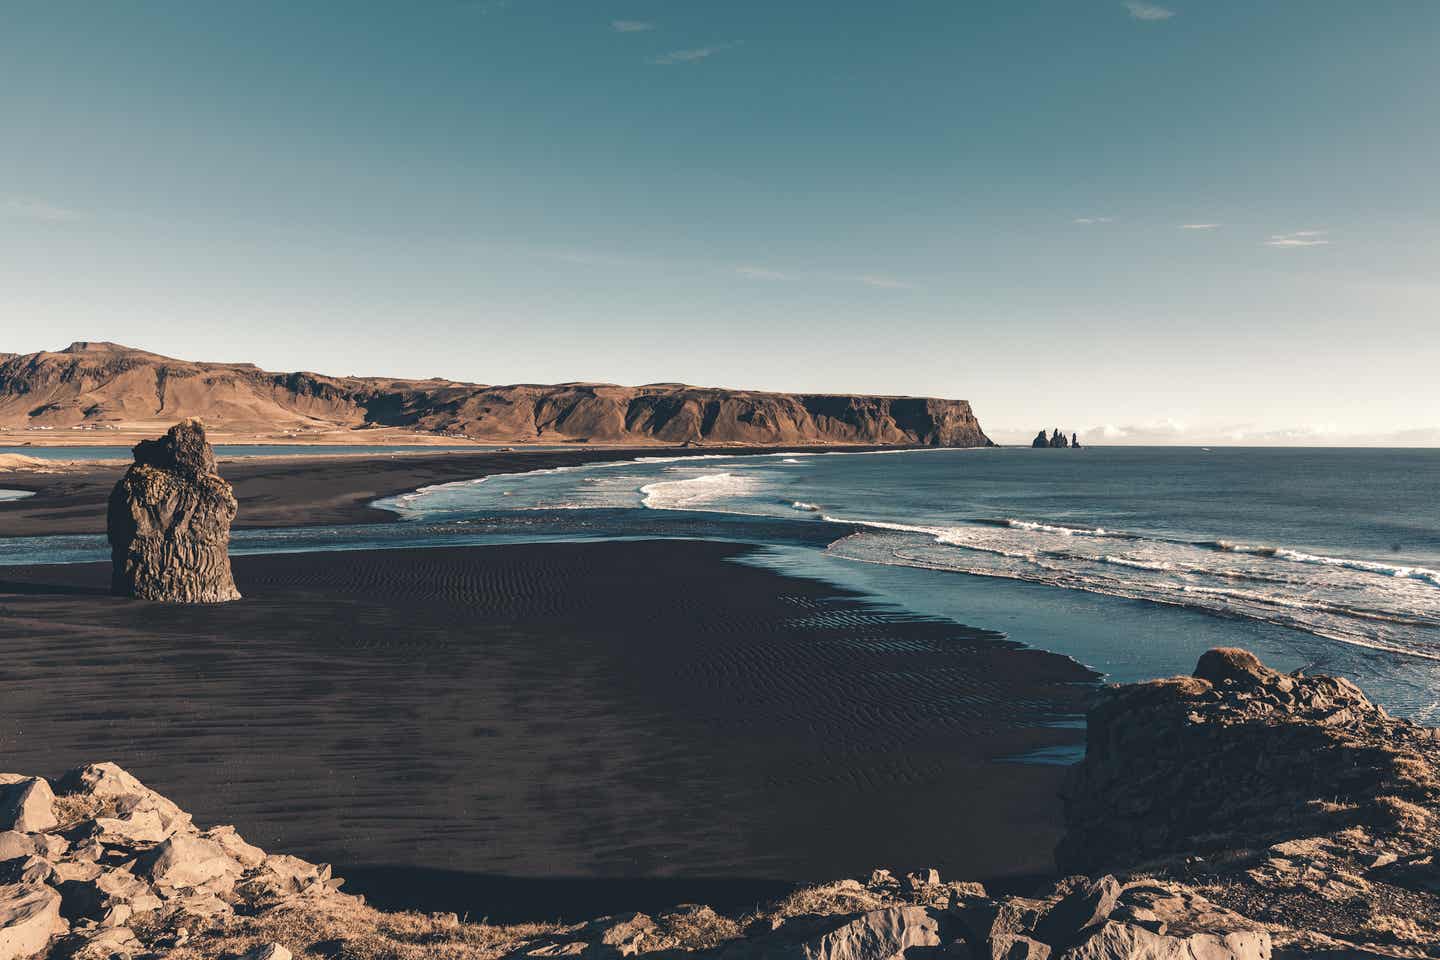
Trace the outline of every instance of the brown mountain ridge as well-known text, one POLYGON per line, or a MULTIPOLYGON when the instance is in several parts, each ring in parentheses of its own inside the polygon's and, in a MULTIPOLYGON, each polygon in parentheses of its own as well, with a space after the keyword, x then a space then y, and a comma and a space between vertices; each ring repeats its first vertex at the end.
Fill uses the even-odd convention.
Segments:
POLYGON ((774 393, 660 383, 631 387, 600 383, 485 385, 450 381, 328 376, 309 372, 276 373, 245 363, 188 362, 109 342, 77 342, 58 352, 0 355, 0 429, 89 428, 141 430, 197 416, 216 434, 316 433, 394 427, 423 434, 502 442, 701 443, 756 445, 845 444, 966 447, 991 445, 967 401, 916 397, 774 393))

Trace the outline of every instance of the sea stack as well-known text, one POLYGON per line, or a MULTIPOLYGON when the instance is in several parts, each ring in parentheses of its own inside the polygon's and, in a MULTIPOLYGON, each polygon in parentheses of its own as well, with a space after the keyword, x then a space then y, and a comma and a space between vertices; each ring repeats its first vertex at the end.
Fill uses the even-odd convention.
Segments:
POLYGON ((134 462, 110 494, 107 531, 112 550, 112 592, 119 596, 174 603, 219 603, 241 598, 233 582, 228 553, 229 530, 238 508, 231 486, 218 475, 213 450, 198 419, 189 419, 175 425, 161 439, 140 441, 133 449, 134 462))

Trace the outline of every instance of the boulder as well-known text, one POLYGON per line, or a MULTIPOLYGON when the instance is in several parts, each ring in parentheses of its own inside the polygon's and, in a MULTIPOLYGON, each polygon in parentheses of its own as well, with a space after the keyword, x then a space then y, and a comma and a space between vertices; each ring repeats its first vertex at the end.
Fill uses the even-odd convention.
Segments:
POLYGON ((1082 932, 1108 918, 1116 906, 1121 894, 1121 886, 1115 877, 1107 875, 1095 880, 1085 880, 1072 892, 1060 900, 1046 912, 1035 927, 1035 938, 1057 947, 1063 947, 1078 940, 1082 932))
POLYGON ((1141 926, 1107 920, 1083 941, 1060 955, 1060 960, 1271 960, 1272 946, 1269 934, 1258 927, 1250 926, 1234 930, 1159 933, 1141 926))
POLYGON ((177 424, 161 439, 142 441, 133 448, 134 462, 110 494, 107 532, 112 551, 112 591, 117 595, 156 601, 186 603, 214 603, 240 599, 232 577, 228 553, 230 527, 238 508, 231 486, 217 474, 214 454, 199 420, 193 419, 177 424))
POLYGON ((0 864, 0 885, 27 884, 42 884, 53 885, 56 878, 55 865, 41 856, 32 856, 10 860, 0 864))
POLYGON ((263 850, 244 841, 232 825, 221 825, 200 834, 204 839, 214 842, 225 851, 225 853, 245 868, 254 868, 264 863, 266 855, 263 850))
POLYGON ((90 830, 93 837, 103 843, 158 843, 175 832, 189 827, 192 818, 169 799, 145 786, 142 782, 114 763, 106 762, 86 765, 69 771, 58 781, 62 795, 83 795, 93 798, 106 812, 93 818, 90 830))
POLYGON ((114 869, 102 872, 93 879, 64 881, 59 885, 64 915, 70 920, 89 919, 99 920, 116 904, 127 904, 135 915, 146 913, 159 908, 161 903, 150 884, 125 870, 114 869))
POLYGON ((292 960, 292 952, 278 943, 271 942, 259 945, 249 950, 242 955, 241 960, 292 960))
POLYGON ((242 867, 228 855, 220 844, 197 836, 177 834, 164 841, 142 860, 141 870, 153 883, 174 888, 197 887, 228 876, 233 879, 242 873, 242 867))
POLYGON ((787 923, 771 934, 734 943, 722 949, 720 956, 725 960, 902 960, 911 948, 941 946, 940 925, 936 911, 921 906, 904 905, 868 911, 858 915, 827 918, 825 933, 816 932, 807 924, 787 923))
POLYGON ((18 831, 9 830, 0 833, 0 862, 26 857, 36 852, 36 846, 34 838, 18 831))
POLYGON ((1052 951, 1050 946, 1027 936, 1016 934, 1004 934, 991 939, 986 947, 979 952, 971 951, 972 957, 978 957, 982 960, 1049 960, 1052 951))
POLYGON ((46 886, 34 884, 0 885, 0 960, 17 960, 37 955, 46 948, 54 934, 63 929, 59 911, 61 899, 57 892, 46 886))
POLYGON ((53 810, 54 795, 48 782, 38 777, 20 777, 13 775, 0 775, 0 830, 34 833, 46 832, 59 824, 53 810))

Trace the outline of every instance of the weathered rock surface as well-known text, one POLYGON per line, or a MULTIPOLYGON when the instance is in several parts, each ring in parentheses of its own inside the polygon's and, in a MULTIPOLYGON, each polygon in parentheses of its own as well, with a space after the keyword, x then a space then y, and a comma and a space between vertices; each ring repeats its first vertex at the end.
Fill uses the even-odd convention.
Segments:
POLYGON ((46 831, 57 824, 53 809, 54 795, 48 783, 41 778, 20 776, 9 774, 0 774, 0 830, 15 831, 23 834, 46 831))
POLYGON ((35 955, 44 950, 54 935, 64 930, 59 915, 60 897, 52 888, 38 884, 25 883, 13 885, 0 886, 0 960, 14 960, 35 955))
POLYGON ((240 599, 231 574, 228 549, 230 527, 238 508, 230 485, 218 475, 213 451, 198 420, 188 420, 174 426, 162 439, 142 441, 134 447, 134 462, 111 493, 106 527, 112 551, 112 591, 118 595, 156 601, 187 603, 214 603, 240 599))
POLYGON ((1087 755, 1064 786, 1066 833, 1056 857, 1064 871, 1132 871, 1182 880, 1209 899, 1278 929, 1277 938, 1284 945, 1404 952, 1440 946, 1440 886, 1431 882, 1440 834, 1440 731, 1391 717, 1345 678, 1277 673, 1244 650, 1218 649, 1202 655, 1194 675, 1112 688, 1089 714, 1087 755))

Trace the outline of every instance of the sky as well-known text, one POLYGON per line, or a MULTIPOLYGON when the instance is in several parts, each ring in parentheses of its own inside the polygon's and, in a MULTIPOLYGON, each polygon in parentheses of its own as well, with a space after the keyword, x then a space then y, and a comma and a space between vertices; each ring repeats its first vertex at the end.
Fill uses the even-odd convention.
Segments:
POLYGON ((1099 442, 1440 443, 1440 56, 1440 4, 1427 0, 1173 0, 895 0, 891 3, 680 0, 269 0, 112 3, 0 0, 0 352, 58 349, 74 340, 112 340, 187 359, 251 361, 270 369, 509 382, 682 382, 758 389, 927 395, 968 399, 993 437, 1013 442, 1055 425, 1099 442))

